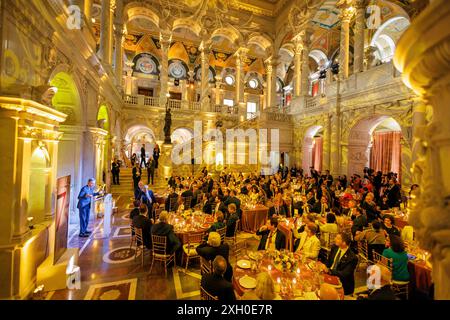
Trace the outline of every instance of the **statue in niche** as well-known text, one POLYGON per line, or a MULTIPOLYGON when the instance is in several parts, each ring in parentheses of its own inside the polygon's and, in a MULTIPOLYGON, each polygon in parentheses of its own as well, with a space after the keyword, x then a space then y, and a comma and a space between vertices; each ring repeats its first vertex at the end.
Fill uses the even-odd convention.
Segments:
POLYGON ((171 144, 171 139, 170 135, 171 123, 172 122, 171 117, 171 109, 167 107, 165 117, 165 122, 163 130, 164 131, 165 139, 164 143, 167 144, 171 144))

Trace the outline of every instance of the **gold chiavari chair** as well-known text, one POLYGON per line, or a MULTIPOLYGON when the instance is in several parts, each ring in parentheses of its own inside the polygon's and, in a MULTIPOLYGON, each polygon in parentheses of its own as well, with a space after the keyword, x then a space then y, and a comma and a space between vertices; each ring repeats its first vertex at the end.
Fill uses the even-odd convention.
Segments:
POLYGON ((154 211, 154 222, 157 223, 159 219, 160 214, 163 210, 163 208, 156 208, 154 211))
POLYGON ((135 230, 134 226, 131 223, 130 227, 131 231, 131 235, 130 248, 131 249, 133 245, 134 244, 136 243, 136 239, 135 230))
POLYGON ((373 256, 373 261, 375 264, 379 264, 385 267, 391 272, 392 272, 392 265, 393 259, 390 259, 385 257, 379 253, 375 251, 372 252, 373 256))
POLYGON ((233 246, 233 253, 235 257, 236 261, 238 258, 238 256, 247 254, 247 242, 244 240, 243 240, 236 242, 233 246))
POLYGON ((240 221, 240 219, 238 219, 235 224, 235 228, 232 236, 230 237, 226 237, 225 235, 225 241, 230 242, 234 246, 236 244, 237 240, 237 234, 238 228, 240 221))
POLYGON ((357 248, 358 252, 359 262, 358 266, 362 264, 366 264, 369 262, 368 255, 368 245, 367 241, 363 240, 357 242, 357 248))
POLYGON ((178 201, 178 197, 170 197, 169 200, 169 212, 173 212, 177 211, 175 209, 177 206, 178 201))
POLYGON ((167 278, 167 266, 173 261, 175 266, 175 252, 171 254, 167 254, 166 252, 167 246, 167 237, 163 236, 160 236, 152 235, 152 249, 153 247, 152 254, 153 258, 152 263, 150 269, 150 274, 152 271, 153 265, 155 261, 158 261, 163 263, 164 265, 165 275, 167 278))
POLYGON ((191 208, 192 202, 192 197, 190 196, 186 197, 184 197, 182 198, 183 204, 185 209, 191 208))
POLYGON ((186 261, 185 272, 186 274, 188 268, 189 260, 195 259, 200 257, 197 252, 196 249, 200 244, 203 240, 204 234, 203 232, 199 232, 195 233, 189 234, 188 235, 187 243, 183 245, 183 252, 186 257, 186 261))
POLYGON ((144 256, 147 248, 145 246, 143 241, 143 237, 142 232, 143 232, 141 228, 134 227, 136 243, 135 260, 137 256, 139 251, 141 254, 141 265, 144 266, 144 256))
MULTIPOLYGON (((404 281, 392 280, 392 287, 394 291, 396 296, 400 298, 403 297, 407 300, 409 299, 409 281, 404 281)), ((387 258, 375 251, 373 251, 374 262, 385 267, 392 273, 393 269, 393 259, 391 258, 387 258)))
POLYGON ((201 275, 208 274, 212 272, 212 262, 202 257, 200 257, 200 263, 201 275))
POLYGON ((201 300, 216 301, 218 300, 218 297, 216 296, 214 296, 207 292, 204 288, 200 286, 200 292, 201 300))
POLYGON ((217 233, 219 233, 221 240, 222 244, 225 240, 227 227, 226 226, 222 228, 216 230, 217 233))

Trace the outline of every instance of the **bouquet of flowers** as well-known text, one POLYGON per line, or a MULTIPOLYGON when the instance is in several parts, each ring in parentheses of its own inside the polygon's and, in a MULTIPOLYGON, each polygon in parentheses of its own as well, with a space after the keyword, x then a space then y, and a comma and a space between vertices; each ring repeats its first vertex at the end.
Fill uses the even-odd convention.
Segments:
POLYGON ((192 215, 192 210, 188 209, 189 210, 186 210, 181 213, 181 217, 185 220, 189 219, 192 215))
POLYGON ((282 271, 292 272, 296 270, 298 266, 298 262, 293 253, 294 252, 281 252, 277 250, 274 253, 273 258, 275 267, 279 270, 282 271))

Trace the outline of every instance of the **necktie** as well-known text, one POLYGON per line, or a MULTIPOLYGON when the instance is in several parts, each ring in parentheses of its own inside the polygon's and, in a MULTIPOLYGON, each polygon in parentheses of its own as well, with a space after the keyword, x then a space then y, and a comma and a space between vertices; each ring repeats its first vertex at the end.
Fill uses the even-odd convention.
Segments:
POLYGON ((335 257, 335 259, 333 265, 331 269, 334 270, 336 270, 341 258, 341 249, 339 249, 335 257))
POLYGON ((149 194, 148 190, 147 189, 146 193, 149 203, 152 204, 152 199, 149 194))

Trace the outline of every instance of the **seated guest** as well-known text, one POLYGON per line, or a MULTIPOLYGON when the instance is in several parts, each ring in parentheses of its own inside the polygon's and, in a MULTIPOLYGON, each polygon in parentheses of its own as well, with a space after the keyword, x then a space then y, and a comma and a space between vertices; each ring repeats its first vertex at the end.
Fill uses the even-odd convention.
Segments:
POLYGON ((392 275, 390 271, 385 266, 379 265, 378 266, 380 269, 381 274, 380 285, 378 286, 374 286, 374 288, 369 290, 368 294, 359 295, 357 300, 398 300, 393 289, 391 285, 391 281, 392 275))
POLYGON ((326 216, 326 223, 323 223, 319 222, 320 232, 323 233, 338 233, 338 226, 336 222, 336 216, 332 213, 328 213, 326 216))
POLYGON ((282 204, 282 198, 277 196, 273 202, 273 205, 269 207, 268 216, 268 218, 270 218, 274 216, 285 216, 286 214, 284 206, 282 204))
POLYGON ((241 300, 281 300, 281 298, 275 291, 275 285, 270 275, 266 272, 262 272, 257 275, 256 280, 256 286, 254 290, 248 291, 242 296, 241 300))
POLYGON ((204 194, 203 205, 202 211, 207 214, 212 214, 215 207, 215 197, 212 195, 208 193, 206 194, 204 194))
POLYGON ((386 235, 386 236, 393 235, 400 236, 400 232, 398 228, 395 226, 394 225, 395 220, 393 216, 391 215, 385 215, 383 218, 383 224, 382 226, 385 231, 386 235))
POLYGON ((230 190, 229 192, 229 196, 224 202, 224 203, 227 208, 229 204, 233 203, 235 204, 238 215, 240 215, 240 204, 241 204, 240 200, 236 197, 236 191, 234 190, 230 190))
POLYGON ((326 196, 322 196, 320 202, 316 202, 313 206, 311 211, 315 213, 319 214, 323 216, 329 211, 329 207, 328 200, 326 196))
MULTIPOLYGON (((148 210, 146 205, 145 204, 141 204, 139 208, 139 215, 133 217, 132 224, 135 228, 139 228, 142 229, 142 237, 144 245, 149 249, 152 249, 151 231, 153 223, 152 220, 147 217, 148 213, 147 210, 148 210)), ((138 246, 141 243, 137 243, 138 246)))
POLYGON ((366 216, 361 213, 361 209, 357 208, 355 208, 354 213, 354 218, 352 228, 351 226, 352 235, 355 236, 356 232, 359 231, 363 231, 364 228, 367 227, 367 220, 366 216))
MULTIPOLYGON (((188 184, 187 183, 184 187, 184 191, 181 193, 181 197, 184 198, 191 198, 191 201, 189 205, 189 208, 192 208, 194 204, 193 197, 194 199, 194 194, 192 190, 190 189, 188 184)), ((188 209, 187 207, 186 209, 188 209)))
POLYGON ((160 222, 154 225, 153 225, 151 234, 158 236, 165 236, 167 239, 167 244, 166 251, 167 249, 167 254, 171 254, 178 250, 181 246, 181 242, 175 234, 173 228, 173 226, 167 223, 168 219, 168 215, 167 211, 161 211, 159 219, 160 222))
POLYGON ((226 271, 227 267, 227 262, 225 258, 221 256, 217 256, 213 262, 213 273, 203 275, 201 281, 201 287, 207 292, 211 295, 217 297, 219 301, 230 302, 235 301, 236 299, 232 283, 224 279, 224 275, 226 271))
POLYGON ((372 228, 361 231, 356 231, 356 233, 354 239, 357 241, 366 240, 368 245, 385 245, 386 241, 386 239, 385 234, 381 228, 381 223, 378 221, 373 221, 371 225, 372 228))
POLYGON ((378 220, 380 217, 380 213, 377 208, 376 204, 374 201, 374 197, 373 193, 369 192, 366 196, 364 200, 361 204, 361 207, 366 213, 368 223, 370 223, 375 220, 378 220))
POLYGON ((385 249, 383 252, 383 256, 389 259, 393 259, 392 266, 392 279, 395 281, 409 281, 410 276, 408 270, 408 257, 402 240, 399 236, 391 234, 389 238, 390 240, 390 248, 385 249))
POLYGON ((153 211, 153 206, 158 207, 157 202, 153 192, 149 189, 148 185, 144 185, 144 184, 141 180, 138 184, 138 188, 137 199, 141 201, 141 203, 146 205, 148 210, 148 212, 150 215, 153 211))
POLYGON ((312 223, 308 223, 305 228, 305 231, 301 233, 298 233, 296 227, 293 227, 293 234, 295 238, 300 239, 299 245, 296 250, 296 252, 300 253, 307 258, 317 260, 321 246, 320 241, 316 235, 318 228, 316 224, 312 223))
POLYGON ((169 212, 173 212, 176 211, 177 207, 178 199, 178 194, 176 193, 174 188, 170 187, 169 190, 169 194, 165 202, 165 211, 169 212))
POLYGON ((358 258, 349 247, 351 243, 351 236, 346 233, 338 233, 335 239, 335 246, 332 247, 329 256, 325 269, 326 272, 332 275, 339 277, 343 287, 345 295, 349 295, 353 294, 354 290, 355 282, 354 275, 354 271, 357 266, 358 262, 358 258))
POLYGON ((237 211, 236 205, 234 203, 230 203, 228 206, 228 216, 226 220, 226 224, 227 228, 226 233, 226 237, 233 237, 234 235, 235 230, 237 227, 236 223, 238 219, 239 221, 239 217, 236 211, 237 211))
POLYGON ((134 200, 133 203, 134 208, 131 210, 129 218, 131 219, 129 220, 133 220, 134 217, 139 215, 139 210, 141 203, 139 200, 134 200))
POLYGON ((296 206, 293 202, 293 200, 291 196, 287 196, 284 198, 284 202, 283 205, 284 211, 287 217, 294 217, 295 211, 295 209, 299 209, 298 205, 296 206))
POLYGON ((216 220, 210 227, 207 231, 207 233, 213 232, 223 228, 227 225, 224 222, 224 216, 222 212, 220 211, 219 210, 216 214, 215 218, 216 220))
POLYGON ((278 218, 271 218, 269 226, 265 225, 260 228, 256 233, 256 235, 261 235, 262 237, 258 246, 258 250, 267 250, 265 249, 277 250, 286 249, 286 238, 283 232, 278 230, 278 218))
POLYGON ((387 196, 382 195, 384 196, 379 200, 378 204, 379 210, 389 210, 389 205, 387 196))
POLYGON ((209 261, 213 261, 217 256, 223 256, 227 263, 227 268, 224 277, 226 280, 231 282, 233 273, 232 267, 229 261, 229 245, 226 243, 221 243, 221 239, 220 235, 216 232, 209 233, 207 242, 200 244, 196 249, 197 253, 202 257, 209 261))

